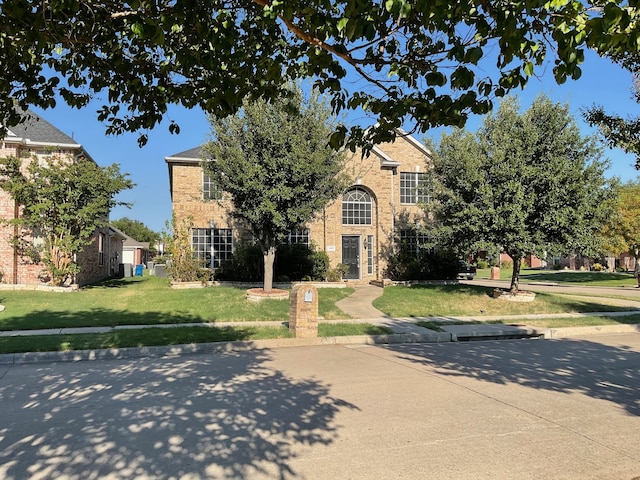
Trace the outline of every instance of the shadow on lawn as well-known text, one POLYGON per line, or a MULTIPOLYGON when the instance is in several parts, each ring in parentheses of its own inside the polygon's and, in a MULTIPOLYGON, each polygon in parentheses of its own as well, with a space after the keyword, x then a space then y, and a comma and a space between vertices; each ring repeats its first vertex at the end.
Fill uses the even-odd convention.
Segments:
POLYGON ((387 347, 397 353, 398 357, 430 367, 438 374, 452 378, 466 377, 502 385, 515 384, 530 388, 572 394, 578 392, 590 397, 615 403, 623 407, 631 415, 640 416, 640 380, 638 374, 640 362, 640 353, 629 346, 612 346, 584 340, 533 340, 482 342, 448 345, 444 348, 432 345, 408 345, 387 347))
POLYGON ((178 312, 147 312, 141 313, 103 308, 92 308, 83 311, 73 312, 42 310, 36 310, 25 315, 5 318, 0 317, 0 331, 15 330, 31 330, 53 328, 91 327, 98 326, 114 327, 120 325, 141 325, 199 323, 203 322, 201 317, 178 312))
POLYGON ((128 361, 43 365, 7 374, 0 388, 4 417, 0 430, 0 470, 5 478, 254 478, 258 476, 284 480, 298 478, 303 474, 291 464, 314 449, 334 443, 340 436, 339 413, 359 408, 330 394, 330 386, 312 378, 293 378, 275 367, 268 351, 252 351, 170 359, 153 359, 128 361))
POLYGON ((113 279, 109 279, 93 284, 83 286, 81 290, 89 290, 99 288, 124 288, 138 284, 139 284, 145 281, 142 277, 130 277, 132 278, 113 279))

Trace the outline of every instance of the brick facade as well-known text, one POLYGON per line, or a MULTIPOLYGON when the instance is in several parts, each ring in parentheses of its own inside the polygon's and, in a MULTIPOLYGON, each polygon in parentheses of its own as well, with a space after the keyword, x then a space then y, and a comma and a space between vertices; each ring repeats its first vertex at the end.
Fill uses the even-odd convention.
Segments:
MULTIPOLYGON (((23 167, 34 158, 52 155, 72 161, 79 159, 86 161, 92 161, 82 147, 72 139, 32 112, 28 112, 29 116, 25 123, 10 129, 0 145, 0 158, 14 157, 23 159, 23 167)), ((44 265, 40 263, 35 263, 18 248, 13 240, 17 237, 21 237, 27 242, 33 244, 34 240, 30 232, 12 225, 10 221, 20 216, 21 210, 11 195, 0 189, 0 246, 0 282, 11 284, 24 284, 29 285, 47 283, 48 279, 43 275, 44 265)), ((122 259, 122 241, 110 228, 106 227, 96 232, 90 245, 77 254, 76 262, 82 270, 71 283, 81 285, 107 278, 118 271, 118 258, 122 259), (103 235, 103 241, 99 241, 99 235, 103 235)))
MULTIPOLYGON (((361 152, 356 152, 345 162, 345 171, 353 183, 345 193, 355 188, 371 197, 371 222, 366 224, 343 224, 343 197, 328 204, 307 226, 311 243, 328 254, 333 268, 339 263, 350 263, 352 267, 349 278, 355 281, 365 283, 383 278, 387 259, 394 250, 394 243, 398 230, 424 218, 424 212, 416 203, 401 203, 401 173, 426 173, 430 167, 430 153, 421 143, 400 130, 395 142, 377 146, 368 157, 362 157, 361 152)), ((199 148, 165 158, 168 165, 173 212, 178 221, 187 217, 193 218, 193 228, 221 228, 233 230, 235 243, 244 236, 242 226, 230 216, 231 206, 229 199, 217 200, 204 200, 202 191, 203 171, 200 163, 199 148)))

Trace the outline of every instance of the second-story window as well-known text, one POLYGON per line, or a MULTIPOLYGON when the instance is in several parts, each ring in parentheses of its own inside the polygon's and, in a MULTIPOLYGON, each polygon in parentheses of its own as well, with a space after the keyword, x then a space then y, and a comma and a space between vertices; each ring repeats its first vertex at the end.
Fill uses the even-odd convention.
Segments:
POLYGON ((372 206, 373 204, 371 196, 367 191, 359 187, 355 187, 346 192, 343 196, 342 203, 342 221, 343 225, 372 225, 372 206))
POLYGON ((203 172, 202 185, 203 200, 222 200, 222 191, 218 187, 211 177, 203 172))
POLYGON ((432 192, 431 178, 427 173, 417 172, 400 172, 400 203, 404 204, 430 203, 432 192))

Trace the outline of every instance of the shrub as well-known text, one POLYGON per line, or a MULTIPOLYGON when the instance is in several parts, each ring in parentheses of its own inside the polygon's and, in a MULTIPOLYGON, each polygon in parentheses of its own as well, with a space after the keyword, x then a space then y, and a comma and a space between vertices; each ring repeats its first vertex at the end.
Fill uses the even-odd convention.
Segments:
POLYGON ((338 263, 335 268, 331 269, 327 272, 327 281, 332 282, 341 282, 343 278, 348 274, 349 268, 346 264, 338 263))
MULTIPOLYGON (((307 278, 317 281, 325 280, 329 267, 329 259, 326 253, 321 251, 315 251, 309 246, 302 244, 284 245, 278 246, 274 268, 274 278, 278 281, 285 282, 302 280, 307 278)), ((216 272, 216 279, 221 280, 248 282, 258 282, 263 280, 264 268, 264 259, 261 249, 256 245, 245 244, 236 248, 231 259, 223 262, 216 272)))
POLYGON ((417 255, 407 250, 401 248, 399 252, 389 258, 386 271, 385 276, 393 280, 441 280, 456 279, 459 266, 459 258, 451 252, 447 250, 439 250, 435 252, 421 252, 417 255))
POLYGON ((592 270, 595 271, 603 271, 604 269, 603 265, 602 265, 599 263, 594 263, 592 266, 592 270))
POLYGON ((619 266, 617 267, 616 267, 615 271, 619 273, 626 273, 627 271, 627 269, 625 267, 619 266))
POLYGON ((160 264, 165 265, 167 262, 169 258, 168 256, 164 255, 160 255, 153 258, 153 263, 156 264, 160 264))
POLYGON ((485 260, 481 259, 477 261, 477 268, 480 269, 487 269, 489 266, 488 262, 485 260))
POLYGON ((311 255, 311 265, 312 265, 310 277, 311 280, 322 281, 326 280, 330 269, 330 262, 329 257, 326 252, 322 251, 314 251, 311 255))
POLYGON ((194 257, 191 246, 190 232, 192 219, 187 218, 178 224, 174 216, 171 226, 172 233, 168 250, 171 255, 171 261, 167 265, 168 272, 174 281, 182 282, 207 281, 210 276, 210 271, 204 268, 203 263, 194 257))
POLYGON ((500 267, 504 269, 512 269, 513 267, 513 262, 511 261, 503 261, 500 263, 500 267))
POLYGON ((222 262, 215 275, 217 280, 221 280, 247 282, 257 282, 262 280, 264 269, 264 261, 261 249, 256 245, 240 245, 235 249, 231 258, 222 262))

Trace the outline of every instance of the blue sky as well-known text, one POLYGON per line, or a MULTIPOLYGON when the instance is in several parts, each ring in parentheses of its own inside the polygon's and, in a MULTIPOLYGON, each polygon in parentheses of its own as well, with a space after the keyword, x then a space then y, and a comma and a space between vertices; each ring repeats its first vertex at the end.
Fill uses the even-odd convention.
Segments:
MULTIPOLYGON (((99 165, 120 164, 122 172, 128 172, 136 187, 120 195, 118 200, 133 203, 132 209, 118 207, 112 211, 111 220, 126 217, 141 221, 154 230, 161 231, 171 215, 171 206, 167 167, 164 158, 199 145, 207 140, 209 126, 205 113, 196 109, 189 110, 176 106, 169 110, 163 123, 148 133, 150 139, 143 148, 138 147, 136 133, 117 136, 104 136, 105 126, 97 120, 96 110, 103 103, 97 100, 83 110, 71 109, 62 104, 53 109, 45 110, 34 109, 38 114, 83 145, 86 150, 99 165), (174 120, 181 126, 181 133, 177 135, 169 134, 168 127, 170 120, 174 120)), ((630 73, 607 60, 588 52, 583 69, 583 76, 577 81, 569 81, 563 85, 556 85, 550 68, 538 78, 531 78, 525 90, 517 92, 522 107, 526 109, 537 94, 544 93, 557 102, 568 103, 584 134, 595 132, 581 120, 580 110, 595 103, 603 105, 607 111, 623 115, 638 116, 640 107, 631 97, 632 78, 630 73)), ((612 161, 608 174, 625 180, 636 180, 639 172, 633 168, 635 161, 634 157, 617 150, 608 150, 605 155, 612 161)), ((361 114, 350 117, 351 121, 367 126, 374 122, 361 114)), ((474 117, 468 122, 467 129, 475 130, 481 122, 481 117, 474 117)), ((427 136, 437 140, 440 131, 427 132, 427 136)))

